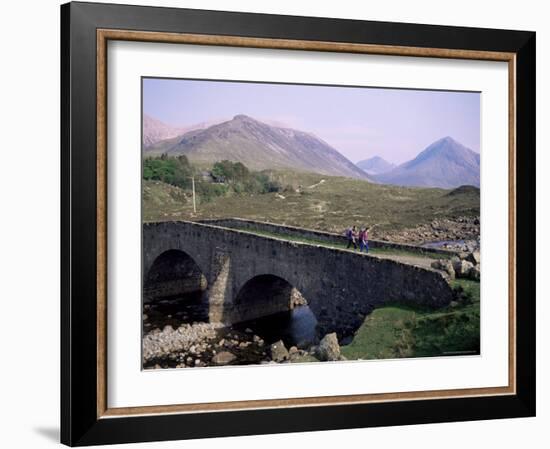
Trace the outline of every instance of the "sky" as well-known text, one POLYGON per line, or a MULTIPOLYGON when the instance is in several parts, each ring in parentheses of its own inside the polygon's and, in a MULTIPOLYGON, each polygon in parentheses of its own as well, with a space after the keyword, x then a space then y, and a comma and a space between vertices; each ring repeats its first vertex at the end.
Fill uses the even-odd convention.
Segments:
POLYGON ((324 140, 353 162, 369 158, 376 155, 394 163, 401 163, 411 159, 433 142, 443 137, 450 136, 474 151, 479 152, 480 142, 480 94, 472 92, 431 91, 382 88, 327 86, 171 79, 143 78, 143 112, 170 125, 177 126, 187 126, 202 122, 228 120, 238 114, 248 115, 256 119, 312 133, 324 140))

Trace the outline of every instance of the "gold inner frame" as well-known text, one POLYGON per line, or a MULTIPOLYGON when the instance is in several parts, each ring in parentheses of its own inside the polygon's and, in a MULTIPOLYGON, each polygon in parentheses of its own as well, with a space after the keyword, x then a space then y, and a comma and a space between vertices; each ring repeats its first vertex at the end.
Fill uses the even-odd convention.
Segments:
POLYGON ((134 415, 207 412, 254 409, 338 405, 395 401, 505 395, 516 394, 516 258, 515 252, 516 234, 516 135, 516 57, 515 53, 453 49, 415 47, 260 38, 214 35, 186 34, 107 29, 97 29, 97 233, 97 418, 107 418, 134 415), (111 408, 107 407, 107 245, 107 46, 109 40, 241 47, 352 53, 439 58, 482 60, 507 62, 509 77, 509 224, 509 325, 508 386, 496 387, 368 394, 222 402, 111 408))

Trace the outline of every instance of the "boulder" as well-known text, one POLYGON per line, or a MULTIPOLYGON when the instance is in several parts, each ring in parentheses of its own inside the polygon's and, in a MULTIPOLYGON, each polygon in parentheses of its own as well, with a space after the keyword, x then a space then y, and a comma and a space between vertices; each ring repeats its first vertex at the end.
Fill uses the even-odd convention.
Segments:
POLYGON ((453 263, 450 262, 452 261, 446 260, 437 260, 431 263, 431 267, 435 269, 445 271, 448 275, 450 279, 454 279, 455 277, 455 271, 453 267, 453 263))
POLYGON ((281 362, 289 359, 289 353, 284 344, 282 340, 279 340, 271 345, 270 348, 271 357, 273 361, 277 362, 281 362))
POLYGON ((447 273, 451 279, 454 279, 456 274, 452 263, 448 260, 444 260, 441 264, 443 270, 447 272, 447 273))
POLYGON ((452 264, 455 274, 457 278, 467 278, 469 270, 474 266, 472 263, 465 260, 455 260, 452 264))
POLYGON ((212 359, 212 363, 216 365, 225 365, 230 363, 236 359, 235 355, 227 351, 217 353, 212 359))
POLYGON ((296 288, 292 288, 291 293, 290 303, 291 309, 295 307, 306 305, 307 305, 307 301, 305 299, 301 294, 296 288))
POLYGON ((472 251, 472 252, 468 254, 468 256, 466 260, 470 262, 475 265, 481 264, 480 263, 480 252, 478 251, 472 251))
POLYGON ((320 342, 317 348, 316 353, 317 357, 322 361, 334 361, 340 359, 340 348, 337 337, 336 333, 326 334, 320 342))

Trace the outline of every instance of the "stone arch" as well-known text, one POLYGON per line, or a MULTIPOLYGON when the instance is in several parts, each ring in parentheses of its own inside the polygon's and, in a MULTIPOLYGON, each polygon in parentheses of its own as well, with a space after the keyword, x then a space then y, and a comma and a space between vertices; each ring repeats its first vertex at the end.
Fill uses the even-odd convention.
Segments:
POLYGON ((281 312, 288 311, 298 305, 307 304, 307 300, 303 297, 301 292, 292 284, 284 278, 273 274, 259 274, 247 280, 239 289, 234 299, 232 306, 232 322, 246 321, 257 318, 281 312))
POLYGON ((170 249, 160 253, 151 263, 147 271, 144 275, 143 290, 143 294, 144 302, 151 302, 161 298, 181 296, 188 294, 203 293, 207 290, 207 278, 195 260, 187 252, 177 249, 170 249))

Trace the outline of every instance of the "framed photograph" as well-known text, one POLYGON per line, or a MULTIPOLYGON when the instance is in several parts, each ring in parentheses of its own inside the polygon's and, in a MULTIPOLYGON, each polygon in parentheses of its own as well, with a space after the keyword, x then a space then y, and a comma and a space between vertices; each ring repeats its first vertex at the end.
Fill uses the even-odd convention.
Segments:
POLYGON ((62 298, 61 440, 71 446, 535 416, 535 33, 531 32, 71 2, 61 7, 62 100, 62 298))

